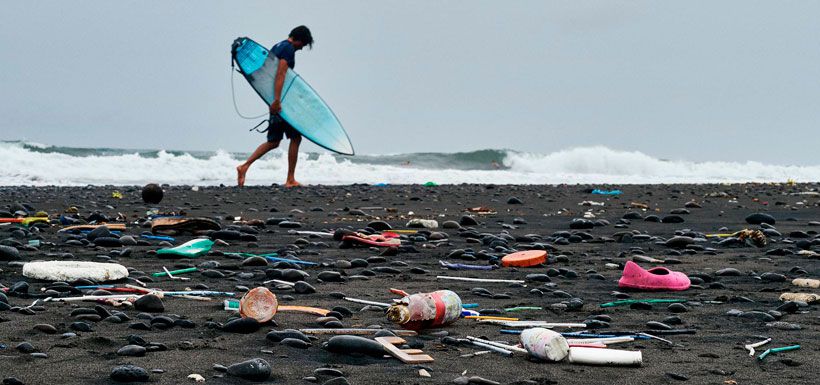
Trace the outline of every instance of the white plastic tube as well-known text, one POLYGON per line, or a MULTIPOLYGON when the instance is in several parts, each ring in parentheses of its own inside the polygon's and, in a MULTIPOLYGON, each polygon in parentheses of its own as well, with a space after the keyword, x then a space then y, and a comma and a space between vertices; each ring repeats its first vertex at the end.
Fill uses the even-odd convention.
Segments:
POLYGON ((464 277, 442 276, 436 276, 437 279, 446 280, 452 280, 473 282, 496 283, 504 283, 523 284, 527 282, 523 280, 516 280, 494 279, 487 279, 464 277))
POLYGON ((601 343, 605 345, 634 341, 634 338, 625 336, 623 337, 617 337, 595 338, 570 339, 566 339, 569 344, 592 344, 601 343))
POLYGON ((521 328, 536 328, 536 327, 552 329, 557 327, 572 328, 585 328, 587 325, 583 323, 552 323, 544 321, 516 321, 494 320, 479 320, 479 323, 486 324, 492 324, 506 327, 521 328))
POLYGON ((578 347, 570 347, 568 357, 569 362, 577 364, 616 366, 640 366, 642 363, 642 355, 641 351, 631 351, 611 349, 578 347))

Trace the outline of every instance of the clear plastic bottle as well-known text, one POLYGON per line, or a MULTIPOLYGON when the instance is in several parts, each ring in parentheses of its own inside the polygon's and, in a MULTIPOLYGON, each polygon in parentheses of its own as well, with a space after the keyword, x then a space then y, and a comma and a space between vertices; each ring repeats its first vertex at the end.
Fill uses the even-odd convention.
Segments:
POLYGON ((388 309, 387 318, 392 322, 399 324, 406 329, 413 330, 442 327, 455 321, 461 316, 462 302, 457 294, 448 290, 440 290, 429 293, 419 293, 403 297, 388 309))

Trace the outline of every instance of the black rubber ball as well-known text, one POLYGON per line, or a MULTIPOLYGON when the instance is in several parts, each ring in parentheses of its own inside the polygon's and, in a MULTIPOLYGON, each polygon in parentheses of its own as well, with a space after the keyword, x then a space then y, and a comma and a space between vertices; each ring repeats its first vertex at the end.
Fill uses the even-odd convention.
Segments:
POLYGON ((152 204, 158 204, 163 198, 163 191, 161 187, 157 184, 152 183, 144 186, 142 190, 142 198, 145 203, 152 204))

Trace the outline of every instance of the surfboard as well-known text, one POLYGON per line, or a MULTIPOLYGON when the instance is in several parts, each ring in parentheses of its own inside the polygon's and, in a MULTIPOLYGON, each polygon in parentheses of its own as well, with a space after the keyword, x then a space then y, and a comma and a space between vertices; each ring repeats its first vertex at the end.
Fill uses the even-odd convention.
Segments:
MULTIPOLYGON (((354 155, 354 150, 347 134, 338 119, 330 108, 304 79, 291 69, 288 69, 282 90, 281 101, 282 110, 279 115, 306 138, 325 149, 344 155, 354 155)), ((232 46, 232 57, 240 72, 264 101, 269 105, 274 101, 274 82, 279 60, 273 55, 265 47, 246 37, 240 37, 235 40, 232 46)))

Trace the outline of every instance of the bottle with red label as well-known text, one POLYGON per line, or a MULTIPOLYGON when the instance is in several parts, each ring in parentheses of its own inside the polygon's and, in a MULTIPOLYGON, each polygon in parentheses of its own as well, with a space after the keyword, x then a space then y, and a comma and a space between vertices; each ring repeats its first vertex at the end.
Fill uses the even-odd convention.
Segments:
POLYGON ((392 322, 396 323, 409 330, 416 330, 441 327, 449 324, 460 318, 462 309, 462 301, 456 293, 448 290, 441 290, 429 293, 420 293, 404 296, 388 309, 387 318, 392 322))

